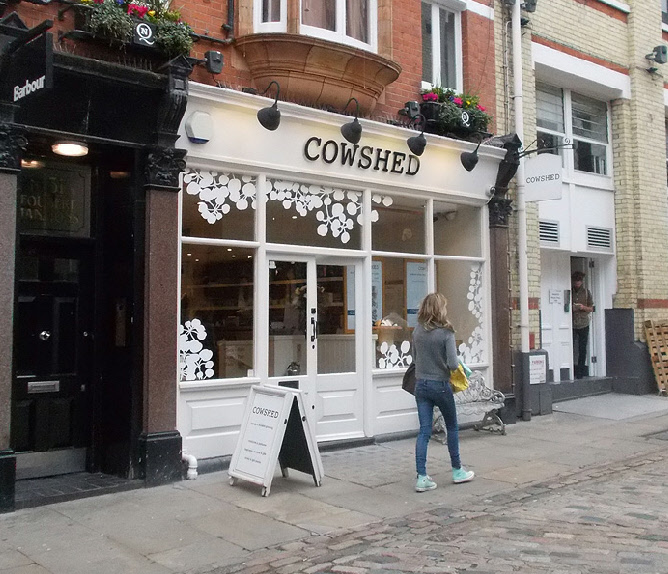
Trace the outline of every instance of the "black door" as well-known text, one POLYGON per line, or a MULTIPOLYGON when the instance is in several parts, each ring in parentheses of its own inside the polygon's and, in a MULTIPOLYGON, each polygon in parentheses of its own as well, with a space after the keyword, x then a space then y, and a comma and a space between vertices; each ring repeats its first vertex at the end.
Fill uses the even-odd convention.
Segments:
MULTIPOLYGON (((55 245, 43 240, 21 240, 17 263, 17 300, 15 324, 15 374, 12 397, 12 447, 17 452, 64 452, 89 446, 90 436, 88 395, 93 355, 92 278, 92 258, 87 245, 74 241, 65 241, 55 245)), ((48 474, 50 469, 43 469, 37 474, 48 474)))

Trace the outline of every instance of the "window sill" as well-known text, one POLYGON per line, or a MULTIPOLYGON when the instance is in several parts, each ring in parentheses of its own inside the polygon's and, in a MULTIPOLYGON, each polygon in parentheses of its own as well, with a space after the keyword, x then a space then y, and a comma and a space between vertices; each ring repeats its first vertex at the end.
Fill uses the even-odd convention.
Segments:
POLYGON ((372 112, 385 87, 397 79, 402 67, 397 63, 367 51, 313 37, 283 33, 263 33, 244 36, 237 39, 236 46, 244 56, 257 89, 265 89, 273 79, 281 86, 281 96, 288 100, 301 102, 314 107, 330 107, 341 110, 352 96, 358 100, 361 113, 367 114, 372 112))

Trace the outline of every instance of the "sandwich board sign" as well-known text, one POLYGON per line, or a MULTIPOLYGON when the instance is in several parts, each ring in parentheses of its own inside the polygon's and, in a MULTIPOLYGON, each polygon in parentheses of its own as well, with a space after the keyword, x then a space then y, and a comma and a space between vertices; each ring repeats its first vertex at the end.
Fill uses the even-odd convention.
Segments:
POLYGON ((289 468, 309 474, 313 477, 316 486, 320 486, 324 472, 316 440, 307 421, 302 392, 296 389, 266 385, 256 385, 251 387, 242 422, 240 433, 228 472, 231 486, 241 479, 263 486, 262 496, 268 497, 277 462, 279 463, 283 477, 287 478, 289 468))

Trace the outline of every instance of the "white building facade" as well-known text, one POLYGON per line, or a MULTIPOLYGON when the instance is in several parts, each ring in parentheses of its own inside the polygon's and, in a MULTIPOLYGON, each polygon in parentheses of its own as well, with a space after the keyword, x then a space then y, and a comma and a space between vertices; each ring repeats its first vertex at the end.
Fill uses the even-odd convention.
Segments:
POLYGON ((414 399, 400 388, 402 375, 411 358, 411 334, 420 300, 435 289, 446 294, 462 357, 471 367, 481 371, 492 387, 488 200, 503 150, 483 146, 475 172, 465 172, 459 155, 475 145, 427 135, 427 148, 420 157, 411 154, 405 140, 416 133, 401 127, 361 120, 363 131, 359 144, 350 144, 341 136, 340 127, 352 118, 281 102, 281 125, 274 131, 266 131, 255 116, 270 100, 236 91, 191 83, 187 110, 181 133, 188 154, 181 195, 180 379, 178 383, 178 428, 182 436, 184 451, 199 458, 225 457, 233 454, 250 385, 263 384, 294 386, 303 391, 313 431, 319 442, 368 437, 415 430, 417 421, 414 399))

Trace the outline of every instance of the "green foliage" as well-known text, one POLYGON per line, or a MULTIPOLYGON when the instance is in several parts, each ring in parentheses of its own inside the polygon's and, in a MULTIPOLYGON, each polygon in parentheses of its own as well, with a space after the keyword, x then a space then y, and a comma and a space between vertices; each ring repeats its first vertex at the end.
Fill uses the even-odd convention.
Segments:
POLYGON ((182 22, 168 21, 163 21, 158 25, 156 37, 156 43, 161 50, 170 57, 173 57, 181 54, 186 55, 190 52, 194 41, 190 35, 192 31, 189 25, 182 22))
POLYGON ((131 17, 119 8, 115 0, 105 0, 101 3, 92 5, 93 9, 89 21, 89 30, 93 35, 113 39, 124 41, 128 41, 132 38, 133 28, 133 22, 131 17))
POLYGON ((138 1, 128 0, 79 0, 83 10, 88 10, 87 30, 97 37, 126 42, 132 41, 134 26, 137 21, 143 21, 153 24, 156 30, 155 35, 156 47, 164 54, 170 58, 180 55, 188 55, 192 47, 192 30, 189 25, 182 21, 180 12, 176 10, 171 10, 169 5, 159 0, 138 1))

